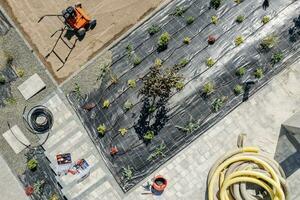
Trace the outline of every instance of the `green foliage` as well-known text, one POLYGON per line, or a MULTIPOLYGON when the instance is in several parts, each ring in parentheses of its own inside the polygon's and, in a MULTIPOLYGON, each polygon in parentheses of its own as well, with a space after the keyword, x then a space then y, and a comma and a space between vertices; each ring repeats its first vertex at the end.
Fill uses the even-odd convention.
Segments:
POLYGON ((146 159, 149 161, 151 161, 159 157, 165 157, 165 155, 164 151, 166 150, 166 146, 164 142, 162 142, 159 146, 155 148, 154 152, 150 154, 150 156, 146 159))
POLYGON ((31 159, 27 162, 27 166, 29 170, 35 170, 36 169, 38 165, 38 161, 35 159, 31 159))
POLYGON ((210 59, 209 57, 206 61, 206 65, 209 67, 211 67, 215 64, 215 60, 214 59, 210 57, 210 59))
POLYGON ((187 10, 187 8, 183 6, 177 6, 175 10, 171 15, 178 16, 182 16, 187 10))
POLYGON ((20 78, 24 76, 25 74, 25 70, 22 68, 18 68, 16 71, 18 77, 20 77, 20 78))
POLYGON ((235 3, 239 4, 244 1, 242 0, 234 0, 235 3))
POLYGON ((130 110, 133 106, 133 105, 131 101, 127 100, 124 104, 123 108, 125 108, 123 109, 127 111, 130 110))
POLYGON ((142 60, 138 55, 134 55, 133 58, 133 62, 134 66, 138 66, 142 61, 142 60))
POLYGON ((169 33, 168 32, 164 32, 159 38, 157 45, 158 45, 158 50, 159 50, 161 51, 166 49, 168 45, 169 41, 171 38, 169 33))
POLYGON ((234 88, 234 93, 237 95, 241 94, 242 92, 243 94, 244 88, 243 90, 243 86, 238 84, 238 86, 237 84, 234 88))
POLYGON ((239 36, 235 38, 235 45, 238 46, 242 44, 243 42, 244 44, 244 40, 242 36, 239 36))
POLYGON ((145 139, 143 140, 150 141, 154 138, 155 134, 154 131, 148 130, 143 137, 145 139))
POLYGON ((238 23, 242 23, 243 22, 245 18, 244 15, 241 15, 237 16, 237 17, 235 21, 238 23))
POLYGON ((244 75, 246 72, 246 71, 245 67, 241 67, 236 70, 236 75, 240 77, 244 75))
POLYGON ((160 67, 162 66, 162 60, 158 58, 156 60, 155 58, 154 66, 159 68, 160 67))
POLYGON ((127 56, 130 57, 131 57, 133 50, 133 48, 131 44, 129 44, 126 46, 127 56))
POLYGON ((217 10, 221 5, 221 2, 223 1, 219 0, 211 0, 210 2, 210 6, 215 9, 217 10))
POLYGON ((128 80, 128 86, 131 88, 135 88, 136 86, 136 80, 128 80))
POLYGON ((186 18, 186 24, 189 25, 190 25, 194 22, 195 18, 192 16, 190 16, 186 18))
POLYGON ((51 200, 60 200, 58 195, 56 194, 52 194, 50 198, 48 199, 51 200))
POLYGON ((217 24, 219 19, 218 18, 217 16, 212 16, 211 19, 211 23, 216 25, 217 24))
POLYGON ((271 59, 271 63, 274 65, 282 61, 284 57, 284 56, 282 52, 277 52, 273 54, 271 59))
POLYGON ((2 84, 2 85, 6 83, 6 77, 5 79, 4 75, 0 74, 0 84, 2 84))
POLYGON ((227 97, 223 96, 223 97, 215 99, 212 104, 212 109, 214 112, 218 112, 223 106, 227 99, 227 97))
POLYGON ((268 16, 264 16, 262 19, 262 23, 265 24, 266 24, 270 21, 270 17, 268 16))
POLYGON ((178 91, 182 90, 184 87, 184 83, 182 82, 177 82, 175 86, 178 91))
POLYGON ((254 73, 255 78, 258 78, 259 79, 263 77, 264 73, 262 68, 257 68, 254 73))
POLYGON ((35 194, 40 195, 42 194, 43 189, 45 182, 44 180, 40 181, 39 180, 37 181, 33 184, 34 192, 35 194))
POLYGON ((133 175, 133 168, 129 166, 126 167, 128 168, 124 167, 123 166, 123 170, 122 174, 125 181, 128 181, 132 179, 133 175))
POLYGON ((124 136, 127 134, 128 130, 125 128, 121 128, 118 130, 121 135, 124 136))
POLYGON ((154 25, 150 25, 152 26, 148 28, 148 33, 151 35, 153 35, 159 32, 160 31, 160 27, 158 25, 152 24, 154 25))
POLYGON ((110 101, 108 99, 104 101, 102 107, 102 108, 106 109, 109 108, 110 104, 110 101))
POLYGON ((180 130, 184 132, 185 133, 191 134, 192 133, 195 131, 199 128, 199 124, 193 120, 192 116, 191 118, 187 124, 183 127, 179 126, 176 125, 175 127, 180 130))
POLYGON ((191 43, 191 38, 189 37, 185 37, 183 41, 183 43, 188 45, 189 44, 191 43))
POLYGON ((203 92, 205 95, 209 95, 214 92, 215 86, 212 82, 208 82, 204 84, 203 88, 203 92))
POLYGON ((277 45, 278 41, 278 37, 274 35, 269 35, 265 37, 264 37, 261 42, 260 45, 262 49, 267 50, 268 50, 272 48, 276 45, 277 45))
POLYGON ((107 128, 106 128, 105 124, 100 124, 97 128, 97 130, 100 136, 104 136, 106 132, 107 128))
POLYGON ((72 91, 74 91, 76 96, 78 99, 82 97, 81 90, 81 88, 78 83, 75 83, 74 90, 72 91))
POLYGON ((9 97, 5 99, 5 104, 13 105, 17 104, 17 100, 13 97, 9 97))
POLYGON ((184 58, 180 60, 179 63, 174 66, 174 70, 178 71, 179 70, 183 68, 190 62, 189 59, 185 58, 184 58))

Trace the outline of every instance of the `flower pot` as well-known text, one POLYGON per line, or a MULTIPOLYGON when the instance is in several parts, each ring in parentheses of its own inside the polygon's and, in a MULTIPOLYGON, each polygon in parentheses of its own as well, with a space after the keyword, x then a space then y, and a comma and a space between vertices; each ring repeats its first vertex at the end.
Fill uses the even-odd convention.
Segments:
POLYGON ((208 38, 208 44, 212 45, 213 44, 215 43, 216 39, 214 36, 210 35, 208 38))
POLYGON ((118 149, 115 145, 114 147, 111 147, 110 152, 111 156, 113 156, 117 154, 118 153, 118 149))
POLYGON ((158 192, 163 192, 167 185, 167 180, 163 177, 159 175, 155 177, 152 184, 152 188, 158 192))
POLYGON ((34 192, 34 188, 31 186, 27 186, 25 189, 25 193, 27 196, 31 196, 34 192))

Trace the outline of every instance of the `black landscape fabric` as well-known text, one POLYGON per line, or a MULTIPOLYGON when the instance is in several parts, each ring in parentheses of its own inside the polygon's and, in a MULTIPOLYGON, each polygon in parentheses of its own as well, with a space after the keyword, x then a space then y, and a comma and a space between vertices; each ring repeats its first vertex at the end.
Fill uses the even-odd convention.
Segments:
POLYGON ((73 92, 68 95, 69 100, 81 119, 113 175, 124 191, 127 191, 219 121, 231 111, 266 84, 272 77, 296 61, 300 51, 299 26, 300 1, 290 0, 272 0, 266 11, 262 7, 263 0, 253 1, 242 1, 238 4, 233 0, 222 1, 221 6, 216 10, 210 7, 208 0, 177 0, 170 3, 111 49, 113 53, 113 63, 111 67, 111 71, 107 72, 101 87, 82 98, 78 98, 78 93, 73 92), (164 107, 167 113, 161 121, 162 125, 151 141, 146 143, 137 131, 137 124, 145 109, 146 102, 144 95, 139 95, 139 91, 143 85, 142 78, 149 74, 149 69, 157 58, 161 59, 163 63, 163 69, 177 65, 184 59, 190 61, 177 72, 183 77, 184 86, 182 90, 173 90, 164 107), (163 32, 168 32, 171 38, 165 50, 157 51, 157 45, 158 39, 163 32), (262 50, 260 43, 267 35, 279 42, 268 50, 262 50), (214 92, 207 96, 203 94, 203 87, 208 81, 214 84, 214 92), (98 133, 97 127, 104 123, 107 129, 103 137, 98 133), (83 104, 95 103, 96 107, 89 111, 82 109, 83 104), (233 92, 236 85, 240 85, 244 91, 237 95, 233 92), (118 153, 112 157, 109 150, 115 146, 119 149, 118 153), (128 80, 136 80, 136 88, 128 87, 128 80), (212 36, 217 39, 213 45, 208 44, 208 36, 212 36), (128 110, 124 109, 124 105, 127 100, 134 105, 128 110), (236 71, 242 66, 246 74, 238 76, 236 71), (102 108, 104 100, 110 100, 110 108, 102 108), (206 63, 209 57, 216 63, 209 68, 206 63), (121 128, 125 128, 129 131, 123 136, 119 133, 121 128), (186 44, 182 41, 187 37, 191 38, 190 44, 186 44), (212 23, 212 16, 218 17, 217 24, 212 23), (187 20, 191 16, 195 19, 188 25, 187 20), (236 20, 238 16, 244 20, 240 23, 236 20), (147 31, 151 26, 153 31, 152 35, 147 31), (117 82, 111 81, 112 77, 117 78, 117 82), (240 46, 235 42, 241 42, 240 46))

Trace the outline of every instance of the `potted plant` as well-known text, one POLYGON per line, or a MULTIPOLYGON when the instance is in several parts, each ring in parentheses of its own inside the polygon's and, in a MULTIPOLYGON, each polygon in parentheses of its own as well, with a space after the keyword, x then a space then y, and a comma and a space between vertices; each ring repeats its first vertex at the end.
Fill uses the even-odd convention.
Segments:
POLYGON ((152 185, 152 189, 153 189, 158 192, 163 192, 166 187, 167 187, 167 183, 168 183, 166 179, 163 176, 159 175, 155 177, 154 177, 152 185))

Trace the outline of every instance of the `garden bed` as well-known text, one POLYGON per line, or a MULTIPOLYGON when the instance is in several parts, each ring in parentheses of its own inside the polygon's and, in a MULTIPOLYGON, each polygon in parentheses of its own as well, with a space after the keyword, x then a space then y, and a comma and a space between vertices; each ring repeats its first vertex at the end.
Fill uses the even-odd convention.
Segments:
MULTIPOLYGON (((80 84, 68 96, 69 100, 83 122, 91 137, 117 181, 125 192, 127 191, 207 130, 264 85, 275 75, 291 64, 295 62, 299 54, 300 39, 295 34, 300 28, 295 20, 300 14, 296 12, 300 7, 300 3, 292 0, 282 1, 272 1, 271 5, 266 12, 261 7, 260 2, 254 1, 244 1, 237 3, 232 0, 222 1, 221 5, 217 10, 210 8, 209 3, 203 0, 179 0, 172 2, 111 49, 113 54, 111 67, 106 74, 99 89, 85 95, 80 93, 80 84), (160 94, 154 98, 145 88, 153 88, 159 78, 163 80, 160 86, 169 86, 164 80, 168 73, 167 69, 171 70, 177 78, 172 80, 174 84, 169 88, 170 92, 160 94), (154 64, 162 77, 155 78, 150 80, 149 75, 153 74, 154 64), (117 147, 118 152, 113 151, 112 147, 117 147)), ((166 87, 157 88, 159 94, 166 87)))
POLYGON ((14 70, 11 68, 11 64, 9 63, 2 69, 0 69, 0 109, 6 105, 11 103, 13 104, 15 100, 11 92, 11 82, 16 80, 18 77, 14 70))

